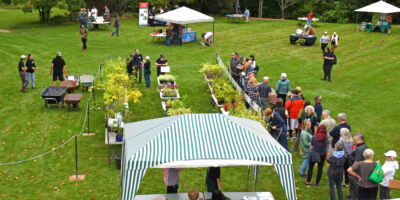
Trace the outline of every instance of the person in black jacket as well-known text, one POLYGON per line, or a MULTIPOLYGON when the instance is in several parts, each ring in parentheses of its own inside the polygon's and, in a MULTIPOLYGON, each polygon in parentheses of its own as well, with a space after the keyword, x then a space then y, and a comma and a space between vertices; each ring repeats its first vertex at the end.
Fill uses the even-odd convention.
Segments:
POLYGON ((314 97, 314 103, 315 103, 314 107, 315 113, 316 113, 318 122, 321 122, 323 108, 321 104, 321 100, 322 98, 321 96, 318 96, 314 97))
POLYGON ((340 137, 340 131, 342 128, 346 128, 350 130, 348 131, 351 131, 351 126, 346 122, 347 120, 347 115, 344 113, 339 113, 338 116, 338 121, 339 121, 338 125, 333 128, 329 133, 332 138, 332 142, 331 147, 334 148, 336 143, 339 141, 340 137))
POLYGON ((286 130, 286 124, 284 120, 283 120, 278 112, 273 112, 270 108, 266 108, 264 112, 265 117, 267 117, 267 124, 268 122, 270 128, 271 134, 284 148, 288 150, 286 130))
POLYGON ((138 48, 137 50, 136 48, 135 53, 133 59, 135 68, 136 70, 135 77, 136 75, 136 81, 137 79, 140 84, 142 80, 142 69, 143 57, 138 48), (138 77, 139 74, 139 79, 138 77))
POLYGON ((343 180, 344 166, 346 162, 346 156, 344 152, 344 148, 343 144, 339 143, 338 142, 335 146, 335 151, 333 151, 332 155, 327 161, 330 165, 327 172, 329 181, 330 193, 330 200, 336 200, 335 190, 335 186, 336 187, 338 198, 339 200, 343 200, 342 184, 343 180))
MULTIPOLYGON (((351 154, 350 156, 350 160, 352 161, 351 165, 355 164, 358 162, 364 161, 365 159, 363 155, 363 153, 368 147, 365 142, 362 134, 356 134, 354 137, 355 148, 351 154)), ((359 189, 358 180, 356 177, 352 176, 350 176, 350 182, 349 193, 348 199, 357 200, 359 199, 359 189)))
POLYGON ((324 61, 323 66, 324 76, 322 80, 329 80, 327 81, 331 82, 331 72, 332 68, 336 61, 336 57, 334 53, 335 52, 330 51, 328 47, 325 47, 325 50, 323 55, 324 61))

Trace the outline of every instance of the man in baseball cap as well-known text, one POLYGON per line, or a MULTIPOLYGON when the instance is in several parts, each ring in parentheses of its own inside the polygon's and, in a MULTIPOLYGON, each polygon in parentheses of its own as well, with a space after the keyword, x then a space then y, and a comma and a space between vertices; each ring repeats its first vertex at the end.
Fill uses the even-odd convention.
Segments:
POLYGON ((20 60, 18 65, 18 69, 19 73, 22 83, 21 93, 22 92, 26 92, 27 88, 29 83, 27 77, 27 72, 26 74, 27 69, 24 62, 26 58, 26 56, 25 55, 21 55, 20 58, 20 60))
POLYGON ((391 199, 390 195, 390 191, 389 184, 390 180, 394 179, 395 173, 397 169, 398 171, 399 165, 397 161, 396 162, 397 154, 394 150, 390 150, 384 154, 386 158, 386 160, 383 166, 382 165, 382 169, 384 173, 384 177, 382 181, 379 186, 380 187, 379 192, 380 190, 380 199, 391 199))

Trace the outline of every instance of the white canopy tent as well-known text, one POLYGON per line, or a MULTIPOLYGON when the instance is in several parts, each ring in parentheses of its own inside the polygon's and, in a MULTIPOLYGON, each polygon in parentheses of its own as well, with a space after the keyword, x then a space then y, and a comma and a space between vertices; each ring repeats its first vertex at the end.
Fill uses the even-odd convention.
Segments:
POLYGON ((212 17, 190 8, 184 6, 179 8, 178 8, 168 12, 161 14, 155 16, 155 20, 161 21, 169 23, 184 25, 195 23, 209 22, 213 22, 213 44, 214 42, 215 31, 214 24, 214 18, 212 17))
POLYGON ((214 18, 197 11, 183 6, 183 7, 178 8, 168 12, 161 14, 155 16, 155 20, 171 23, 183 25, 195 23, 208 22, 214 22, 214 18))
POLYGON ((188 114, 130 123, 124 125, 124 141, 122 154, 121 187, 122 191, 121 196, 121 200, 134 200, 137 190, 148 168, 181 168, 231 166, 273 166, 278 174, 282 186, 288 200, 296 200, 296 190, 292 164, 292 157, 265 129, 260 123, 252 120, 219 114, 188 114))
POLYGON ((376 13, 385 14, 396 13, 400 12, 400 8, 397 7, 386 2, 381 0, 382 1, 379 1, 361 8, 360 8, 354 11, 357 12, 361 12, 376 13))

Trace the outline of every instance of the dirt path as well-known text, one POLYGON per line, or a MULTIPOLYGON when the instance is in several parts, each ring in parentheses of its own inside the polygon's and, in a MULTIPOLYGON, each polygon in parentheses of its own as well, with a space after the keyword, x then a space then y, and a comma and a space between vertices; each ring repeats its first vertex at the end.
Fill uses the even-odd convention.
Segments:
POLYGON ((0 33, 8 33, 12 31, 5 29, 0 29, 0 33))

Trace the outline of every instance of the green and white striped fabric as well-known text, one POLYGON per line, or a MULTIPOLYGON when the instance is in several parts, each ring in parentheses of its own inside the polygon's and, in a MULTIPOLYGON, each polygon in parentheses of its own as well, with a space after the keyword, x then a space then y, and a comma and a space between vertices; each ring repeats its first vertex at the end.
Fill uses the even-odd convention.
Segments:
MULTIPOLYGON (((260 123, 251 120, 218 114, 188 114, 183 115, 150 120, 128 124, 124 127, 125 137, 122 179, 122 200, 133 200, 138 189, 141 181, 147 169, 156 167, 163 164, 178 161, 209 160, 244 160, 255 161, 273 165, 279 176, 288 200, 296 200, 296 195, 295 184, 292 165, 292 156, 273 139, 260 123)), ((209 166, 214 166, 212 162, 209 166)))

